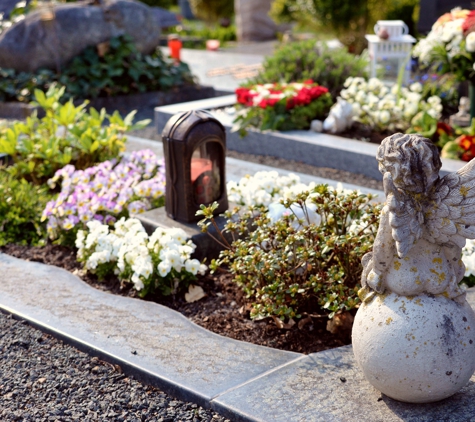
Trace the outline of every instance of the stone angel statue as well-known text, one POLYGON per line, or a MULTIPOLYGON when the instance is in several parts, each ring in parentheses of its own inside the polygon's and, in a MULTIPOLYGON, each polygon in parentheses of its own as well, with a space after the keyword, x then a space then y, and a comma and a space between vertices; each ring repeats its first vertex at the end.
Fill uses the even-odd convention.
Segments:
POLYGON ((467 239, 475 239, 475 159, 458 171, 441 178, 439 176, 441 162, 437 148, 431 141, 419 135, 398 133, 385 138, 378 150, 377 157, 382 174, 386 199, 372 253, 366 254, 363 258, 362 288, 359 294, 363 302, 369 302, 378 293, 392 292, 403 296, 414 296, 424 293, 460 301, 465 299, 464 291, 458 285, 464 275, 465 268, 461 258, 461 252, 467 239))

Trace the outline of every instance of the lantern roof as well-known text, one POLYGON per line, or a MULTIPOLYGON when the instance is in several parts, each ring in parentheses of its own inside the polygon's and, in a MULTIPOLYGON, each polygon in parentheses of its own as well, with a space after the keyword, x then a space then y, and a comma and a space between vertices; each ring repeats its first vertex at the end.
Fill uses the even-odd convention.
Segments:
POLYGON ((194 110, 177 114, 170 118, 164 128, 162 133, 162 137, 179 141, 184 141, 188 135, 188 134, 197 124, 209 121, 218 124, 225 133, 225 128, 210 112, 202 110, 194 110))

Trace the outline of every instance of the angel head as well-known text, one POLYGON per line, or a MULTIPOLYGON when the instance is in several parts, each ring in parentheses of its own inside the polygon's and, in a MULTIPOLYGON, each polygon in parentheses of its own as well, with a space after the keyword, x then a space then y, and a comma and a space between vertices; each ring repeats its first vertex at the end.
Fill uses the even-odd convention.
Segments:
POLYGON ((387 172, 391 174, 394 185, 399 189, 417 194, 428 192, 438 178, 441 165, 438 149, 430 140, 416 134, 407 134, 397 133, 384 139, 378 149, 376 157, 379 163, 379 168, 383 175, 387 172))

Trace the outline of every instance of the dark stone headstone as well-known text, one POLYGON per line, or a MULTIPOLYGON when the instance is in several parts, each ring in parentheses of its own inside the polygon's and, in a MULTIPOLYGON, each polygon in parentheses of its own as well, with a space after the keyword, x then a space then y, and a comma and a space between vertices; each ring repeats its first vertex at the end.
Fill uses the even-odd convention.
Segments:
POLYGON ((191 20, 196 18, 194 16, 189 3, 189 0, 179 0, 180 12, 183 17, 183 18, 191 20))
POLYGON ((418 26, 418 31, 423 34, 428 33, 435 22, 441 15, 448 12, 452 9, 456 7, 471 9, 474 2, 469 0, 420 0, 420 12, 418 26))

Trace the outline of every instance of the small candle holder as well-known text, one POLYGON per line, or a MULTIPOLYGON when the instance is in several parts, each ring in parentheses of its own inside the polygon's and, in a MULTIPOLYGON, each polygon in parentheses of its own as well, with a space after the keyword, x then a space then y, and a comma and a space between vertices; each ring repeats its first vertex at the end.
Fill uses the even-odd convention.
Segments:
POLYGON ((168 121, 162 133, 166 172, 166 213, 172 219, 184 222, 192 222, 201 219, 195 215, 201 204, 208 205, 216 201, 219 205, 215 212, 217 214, 224 212, 228 208, 228 204, 225 180, 225 161, 226 139, 225 130, 221 123, 209 113, 199 110, 176 114, 168 121))
POLYGON ((177 34, 170 34, 168 37, 168 41, 169 53, 170 57, 175 60, 176 63, 179 63, 181 60, 181 54, 182 42, 177 34))

